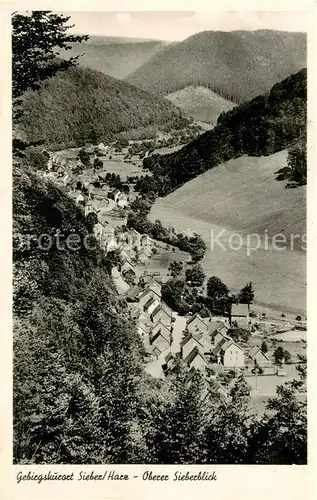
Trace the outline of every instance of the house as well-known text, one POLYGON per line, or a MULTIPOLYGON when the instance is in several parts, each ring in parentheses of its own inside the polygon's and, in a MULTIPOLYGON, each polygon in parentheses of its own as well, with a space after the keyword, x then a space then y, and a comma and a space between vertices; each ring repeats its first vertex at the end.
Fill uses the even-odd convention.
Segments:
POLYGON ((223 321, 215 320, 210 318, 208 324, 207 322, 208 328, 208 334, 211 335, 212 335, 214 331, 217 331, 225 335, 229 329, 229 328, 223 321))
POLYGON ((155 289, 150 289, 152 288, 147 287, 140 296, 139 299, 140 307, 143 308, 144 304, 152 297, 157 299, 159 302, 161 298, 160 294, 157 293, 155 289))
POLYGON ((116 203, 117 203, 118 200, 121 193, 122 192, 118 189, 115 189, 115 190, 111 192, 111 196, 116 203))
POLYGON ((243 328, 248 329, 249 327, 249 305, 247 304, 232 304, 230 316, 230 322, 231 326, 234 322, 239 328, 243 328))
POLYGON ((120 257, 123 261, 124 260, 126 259, 131 261, 132 257, 130 253, 131 252, 129 252, 123 247, 121 247, 120 252, 120 257))
POLYGON ((129 271, 133 271, 134 273, 134 267, 132 263, 127 259, 126 258, 121 267, 121 271, 123 275, 124 274, 129 271))
POLYGON ((154 245, 154 240, 147 235, 142 235, 139 241, 140 241, 141 248, 142 247, 151 249, 154 245))
POLYGON ((156 292, 157 295, 161 296, 161 290, 162 286, 160 282, 159 282, 155 279, 153 279, 149 284, 148 282, 147 288, 148 288, 153 291, 156 292))
POLYGON ((82 175, 86 176, 87 177, 93 177, 94 175, 94 169, 92 168, 88 168, 90 169, 84 169, 82 175))
POLYGON ((152 330, 149 337, 150 345, 152 345, 157 348, 160 352, 161 353, 163 352, 170 346, 171 342, 170 333, 168 329, 163 326, 165 325, 160 324, 159 327, 154 330, 154 327, 152 330))
POLYGON ((78 192, 71 192, 70 191, 69 196, 76 204, 76 205, 83 204, 85 200, 84 195, 83 197, 82 193, 77 191, 78 192))
POLYGON ((115 237, 111 235, 110 235, 103 241, 103 245, 106 251, 106 252, 110 252, 114 251, 118 248, 118 244, 115 237))
POLYGON ((245 364, 244 353, 243 349, 231 339, 229 340, 223 340, 219 342, 217 346, 213 349, 212 354, 217 357, 217 362, 222 364, 226 368, 243 368, 245 364))
POLYGON ((126 195, 124 193, 120 193, 116 201, 117 205, 121 208, 126 208, 128 204, 128 200, 126 195))
POLYGON ((139 321, 137 329, 139 334, 142 339, 144 339, 148 337, 150 333, 150 328, 144 323, 139 321))
POLYGON ((266 354, 261 351, 260 347, 256 346, 255 346, 249 351, 248 356, 249 359, 255 367, 256 366, 263 368, 270 368, 272 365, 272 363, 266 354))
POLYGON ((167 325, 171 324, 172 320, 172 310, 162 301, 151 314, 151 319, 153 323, 156 323, 160 321, 167 325))
POLYGON ((105 190, 99 188, 95 188, 95 187, 91 190, 90 191, 91 196, 93 199, 102 200, 108 200, 108 192, 105 190))
POLYGON ((161 321, 158 321, 153 327, 152 325, 151 335, 157 335, 155 334, 159 331, 161 331, 165 334, 164 335, 169 337, 171 341, 171 331, 170 327, 165 324, 161 321))
POLYGON ((190 317, 187 321, 186 326, 187 330, 191 333, 194 333, 200 331, 204 334, 207 334, 208 330, 207 322, 203 320, 199 314, 194 314, 194 315, 190 317))
POLYGON ((152 313, 160 303, 159 300, 155 299, 154 297, 150 297, 148 301, 144 304, 143 309, 143 311, 149 315, 149 317, 152 313))
POLYGON ((225 340, 225 341, 229 340, 229 337, 220 331, 216 330, 215 329, 211 335, 210 334, 210 339, 214 346, 218 345, 221 341, 225 340))
POLYGON ((105 229, 106 231, 104 224, 102 223, 98 220, 98 221, 94 226, 93 230, 94 234, 97 239, 102 239, 105 233, 105 229))
POLYGON ((167 371, 173 371, 174 367, 175 369, 176 360, 174 355, 170 352, 167 352, 169 353, 165 356, 164 361, 162 364, 162 369, 165 374, 166 374, 167 371))
POLYGON ((127 302, 134 303, 138 303, 139 301, 139 297, 142 291, 138 285, 133 285, 135 286, 130 287, 125 294, 125 295, 127 302))
POLYGON ((145 247, 143 247, 139 253, 138 258, 138 260, 139 262, 144 264, 151 256, 151 251, 150 251, 145 247))
POLYGON ((100 213, 100 209, 98 209, 95 203, 90 199, 88 199, 86 203, 84 211, 85 216, 86 218, 88 214, 92 212, 96 213, 96 215, 99 211, 100 213))
POLYGON ((199 349, 195 347, 188 355, 185 359, 185 362, 190 369, 194 368, 197 370, 205 370, 205 369, 208 364, 208 362, 204 356, 199 349))
POLYGON ((210 344, 207 342, 205 338, 199 335, 190 333, 182 340, 181 345, 181 355, 182 359, 186 359, 186 358, 194 348, 196 348, 203 354, 208 351, 210 350, 210 344))

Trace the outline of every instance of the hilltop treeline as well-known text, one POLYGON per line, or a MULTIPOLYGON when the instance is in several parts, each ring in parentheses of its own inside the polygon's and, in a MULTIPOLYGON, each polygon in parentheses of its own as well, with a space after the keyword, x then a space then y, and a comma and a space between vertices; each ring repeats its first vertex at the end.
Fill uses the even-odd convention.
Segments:
POLYGON ((306 34, 285 32, 273 30, 257 30, 255 31, 234 31, 230 32, 208 31, 198 33, 180 42, 169 47, 155 55, 126 78, 128 82, 154 93, 167 94, 191 85, 201 85, 209 88, 230 101, 241 103, 269 90, 276 83, 306 66, 306 34))
POLYGON ((269 155, 286 148, 290 148, 300 137, 305 143, 306 129, 306 104, 307 70, 303 69, 274 86, 268 93, 255 98, 246 104, 242 104, 219 116, 216 127, 212 130, 205 133, 175 153, 164 155, 153 155, 143 160, 143 164, 154 174, 153 178, 140 180, 138 187, 141 193, 153 191, 162 196, 207 170, 221 163, 243 155, 258 156, 269 155))
POLYGON ((41 141, 47 146, 58 145, 62 148, 80 146, 87 142, 94 144, 113 139, 115 135, 125 131, 152 126, 164 126, 164 130, 179 129, 187 126, 189 122, 176 107, 163 98, 155 97, 144 91, 93 70, 76 67, 59 74, 52 79, 41 84, 41 88, 37 91, 28 91, 23 98, 22 115, 15 125, 26 140, 41 141))

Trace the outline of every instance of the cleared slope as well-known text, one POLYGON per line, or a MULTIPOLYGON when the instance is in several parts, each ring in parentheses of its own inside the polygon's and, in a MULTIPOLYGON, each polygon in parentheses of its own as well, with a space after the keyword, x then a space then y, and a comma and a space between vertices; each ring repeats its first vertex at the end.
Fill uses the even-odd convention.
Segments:
POLYGON ((293 189, 285 189, 286 181, 276 181, 275 172, 286 165, 287 151, 284 150, 272 155, 264 157, 252 157, 244 156, 219 165, 190 181, 159 202, 185 215, 199 219, 231 229, 246 232, 255 232, 263 234, 266 229, 270 235, 283 231, 288 237, 291 232, 304 234, 305 230, 305 215, 306 209, 305 195, 306 191, 304 186, 293 189))
POLYGON ((114 78, 123 79, 149 60, 153 56, 163 49, 165 42, 157 41, 142 41, 132 39, 128 40, 124 39, 120 41, 119 39, 104 37, 92 37, 87 41, 82 43, 73 44, 72 49, 62 54, 65 57, 81 55, 78 61, 80 66, 99 71, 114 78))
MULTIPOLYGON (((164 198, 159 199, 153 206, 150 216, 152 220, 159 219, 166 225, 171 225, 182 231, 190 232, 194 231, 202 235, 207 245, 207 253, 203 263, 206 274, 219 276, 233 291, 238 290, 250 279, 254 285, 256 296, 256 302, 282 311, 294 313, 305 313, 306 303, 306 259, 305 252, 298 250, 274 250, 270 244, 265 248, 265 231, 271 238, 274 234, 283 233, 289 240, 291 233, 303 235, 306 231, 306 203, 305 186, 294 189, 285 189, 285 181, 275 181, 274 172, 285 164, 286 152, 282 151, 267 157, 242 157, 220 165, 194 179, 164 198), (262 246, 257 250, 247 253, 246 234, 260 233, 262 246), (243 246, 239 248, 240 244, 239 236, 232 237, 233 233, 238 233, 243 238, 243 246), (230 248, 228 242, 231 236, 233 246, 239 249, 230 248), (217 237, 224 249, 216 242, 217 237)), ((255 248, 257 241, 253 236, 250 245, 255 248)), ((295 239, 295 249, 301 243, 295 239)))
POLYGON ((92 70, 77 67, 59 74, 54 78, 44 83, 38 91, 26 93, 24 97, 24 113, 20 120, 19 127, 25 135, 27 140, 42 141, 48 145, 64 144, 65 147, 80 145, 85 142, 90 142, 94 143, 111 138, 113 134, 150 125, 158 125, 170 126, 177 129, 188 123, 188 119, 184 117, 179 109, 175 107, 166 99, 154 96, 142 90, 103 74, 92 70))
POLYGON ((268 30, 259 30, 255 31, 234 31, 230 32, 212 31, 207 31, 196 34, 179 43, 173 45, 154 56, 126 79, 131 83, 152 92, 167 94, 190 85, 200 85, 207 86, 227 99, 237 102, 245 101, 267 91, 277 82, 306 66, 306 35, 302 33, 293 33, 268 30))
POLYGON ((208 123, 215 125, 218 117, 222 112, 226 112, 233 108, 235 104, 223 98, 211 90, 201 86, 189 86, 185 88, 174 92, 166 96, 172 103, 182 109, 185 114, 193 117, 195 121, 208 123))

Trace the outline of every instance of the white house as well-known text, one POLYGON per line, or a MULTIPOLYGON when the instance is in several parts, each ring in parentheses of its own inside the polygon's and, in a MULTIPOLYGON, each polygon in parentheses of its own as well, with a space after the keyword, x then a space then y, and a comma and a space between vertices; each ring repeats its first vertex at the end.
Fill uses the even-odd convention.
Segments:
POLYGON ((208 328, 207 322, 203 320, 199 314, 195 314, 189 318, 186 323, 187 329, 190 333, 202 332, 203 334, 207 334, 208 328))
POLYGON ((117 205, 121 208, 126 208, 128 204, 127 196, 123 193, 120 193, 118 197, 117 195, 117 201, 116 199, 117 205))
POLYGON ((221 341, 218 345, 214 348, 213 353, 217 358, 218 363, 220 363, 226 368, 243 368, 245 364, 245 358, 243 349, 231 339, 224 342, 221 341))

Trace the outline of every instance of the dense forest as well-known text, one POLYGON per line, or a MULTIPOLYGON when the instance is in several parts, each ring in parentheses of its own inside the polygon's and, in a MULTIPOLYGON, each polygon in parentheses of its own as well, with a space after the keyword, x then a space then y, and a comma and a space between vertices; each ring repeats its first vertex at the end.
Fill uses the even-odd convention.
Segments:
POLYGON ((306 33, 294 33, 269 30, 259 30, 255 31, 234 31, 230 32, 212 31, 201 32, 167 48, 154 56, 125 79, 129 82, 153 93, 167 94, 191 85, 200 85, 209 88, 230 101, 241 103, 269 90, 276 83, 306 66, 306 33))
POLYGON ((147 61, 154 55, 161 50, 163 46, 161 41, 137 41, 137 39, 133 39, 129 41, 122 41, 108 37, 99 37, 91 36, 89 40, 81 44, 77 43, 73 44, 71 50, 60 54, 65 57, 81 55, 79 61, 80 66, 95 70, 118 79, 123 79, 147 61))
POLYGON ((228 392, 226 399, 220 396, 212 374, 203 375, 198 372, 188 372, 178 358, 165 380, 154 379, 144 372, 144 351, 133 320, 129 315, 125 301, 115 293, 110 274, 111 266, 91 235, 88 248, 84 245, 69 245, 72 236, 82 240, 89 235, 89 225, 80 209, 51 183, 45 182, 21 159, 14 162, 13 227, 14 257, 14 462, 22 464, 52 464, 157 463, 161 464, 218 463, 240 464, 255 463, 306 463, 306 404, 296 396, 304 387, 306 367, 305 360, 299 365, 302 381, 279 388, 276 398, 269 400, 266 413, 259 419, 252 407, 249 387, 241 377, 233 381, 229 374, 221 380, 228 392))
POLYGON ((93 70, 76 67, 60 73, 52 79, 41 84, 41 89, 34 91, 28 91, 23 98, 23 114, 16 125, 26 140, 41 141, 46 145, 59 145, 61 149, 65 147, 81 146, 86 142, 96 143, 112 139, 114 135, 131 129, 141 128, 153 125, 157 127, 162 126, 164 130, 179 129, 187 126, 189 122, 176 107, 163 98, 155 97, 144 91, 93 70))
MULTIPOLYGON (((292 148, 296 142, 306 144, 306 104, 307 70, 303 69, 274 86, 271 91, 220 115, 215 128, 203 134, 177 152, 166 155, 153 155, 143 160, 144 166, 153 172, 155 176, 141 179, 138 184, 138 190, 142 193, 153 191, 162 196, 207 170, 221 163, 243 155, 258 156, 269 155, 286 148, 292 148)), ((302 176, 306 175, 305 170, 306 163, 305 148, 297 148, 297 155, 303 160, 301 166, 302 176)), ((295 159, 290 157, 290 167, 295 164, 295 159)))

